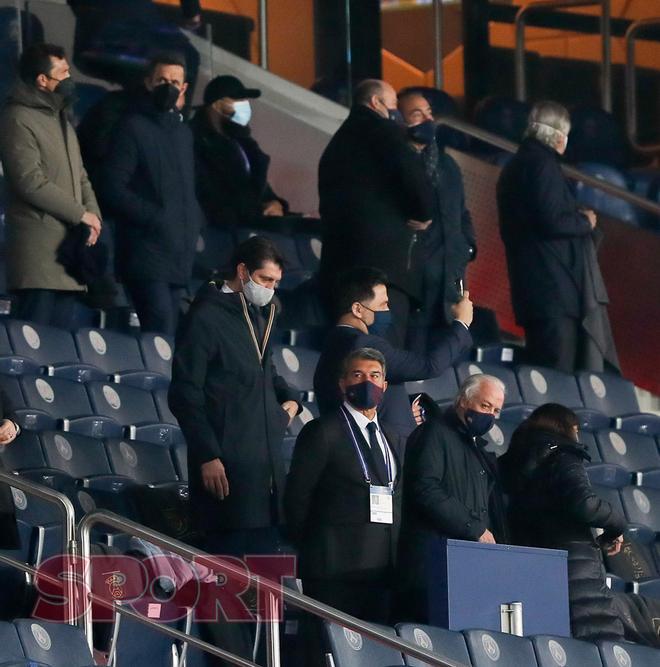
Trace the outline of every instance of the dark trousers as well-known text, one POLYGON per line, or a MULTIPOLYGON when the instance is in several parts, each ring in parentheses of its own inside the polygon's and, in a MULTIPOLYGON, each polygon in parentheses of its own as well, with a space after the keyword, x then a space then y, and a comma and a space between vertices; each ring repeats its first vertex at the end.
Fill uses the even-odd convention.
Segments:
POLYGON ((552 368, 571 374, 580 370, 588 370, 600 373, 604 368, 604 363, 602 355, 591 338, 576 318, 562 317, 536 320, 525 325, 526 349, 527 363, 552 368))
POLYGON ((72 328, 77 292, 41 289, 23 289, 15 291, 18 298, 18 306, 15 312, 17 318, 34 322, 38 324, 48 325, 68 329, 72 328))
POLYGON ((388 292, 389 308, 392 314, 392 323, 387 334, 385 336, 390 343, 397 347, 405 348, 410 310, 410 298, 407 293, 393 286, 388 286, 388 292))
POLYGON ((171 335, 175 334, 183 298, 186 294, 186 288, 180 285, 176 285, 158 281, 130 281, 125 285, 134 305, 140 322, 141 330, 145 332, 156 332, 171 335))

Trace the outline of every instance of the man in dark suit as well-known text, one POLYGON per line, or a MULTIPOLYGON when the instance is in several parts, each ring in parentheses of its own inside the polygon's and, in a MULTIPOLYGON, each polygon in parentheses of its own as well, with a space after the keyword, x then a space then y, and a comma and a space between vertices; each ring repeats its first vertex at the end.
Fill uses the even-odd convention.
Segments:
POLYGON ((570 128, 569 114, 565 108, 553 102, 543 102, 536 105, 530 114, 527 134, 517 153, 502 171, 497 187, 497 196, 501 235, 505 245, 514 312, 518 323, 525 328, 528 362, 554 368, 569 373, 579 370, 603 371, 605 360, 614 368, 619 367, 606 310, 607 294, 597 261, 594 240, 597 218, 593 211, 579 208, 561 168, 559 156, 565 152, 570 128))
POLYGON ((337 410, 307 424, 298 436, 285 492, 285 512, 289 534, 300 551, 299 570, 305 594, 366 620, 385 623, 389 620, 393 568, 399 529, 401 493, 401 465, 397 440, 383 431, 379 422, 376 409, 387 386, 385 360, 378 350, 364 348, 352 352, 346 359, 339 384, 345 400, 337 410))
MULTIPOLYGON (((389 387, 378 409, 380 420, 405 440, 416 426, 404 381, 420 380, 439 376, 469 350, 472 344, 472 339, 468 328, 472 321, 472 305, 467 292, 452 309, 454 320, 449 328, 444 329, 427 354, 419 353, 393 345, 383 337, 390 319, 389 298, 385 275, 377 269, 366 267, 357 267, 341 273, 334 291, 338 316, 337 324, 328 335, 314 376, 314 389, 321 414, 336 412, 343 400, 338 383, 344 358, 353 350, 365 347, 375 348, 384 355, 388 371, 389 387)), ((417 400, 412 406, 417 414, 419 408, 417 400)))
POLYGON ((350 114, 329 143, 320 161, 319 170, 320 213, 323 225, 323 247, 320 272, 321 283, 328 299, 331 293, 337 271, 356 266, 373 266, 385 272, 390 280, 390 305, 393 315, 393 326, 388 335, 392 341, 400 345, 404 343, 411 298, 419 298, 420 277, 418 269, 414 264, 414 250, 418 233, 428 228, 431 216, 431 190, 426 178, 420 156, 410 146, 397 109, 397 100, 395 90, 384 81, 368 80, 357 85, 350 114))

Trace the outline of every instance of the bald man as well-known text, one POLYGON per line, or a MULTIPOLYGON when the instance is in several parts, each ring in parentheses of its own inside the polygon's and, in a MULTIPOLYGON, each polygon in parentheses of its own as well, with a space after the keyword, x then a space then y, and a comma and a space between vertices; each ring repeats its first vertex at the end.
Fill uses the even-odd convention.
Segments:
POLYGON ((320 161, 319 172, 320 211, 324 230, 320 277, 326 303, 330 304, 336 275, 342 270, 359 266, 370 266, 381 270, 388 276, 389 306, 392 313, 392 325, 383 333, 394 345, 403 346, 411 299, 416 303, 420 295, 421 275, 416 263, 419 234, 429 226, 432 212, 430 185, 426 178, 421 158, 407 140, 406 130, 398 111, 396 93, 390 84, 379 80, 366 80, 356 86, 351 112, 328 145, 320 161))

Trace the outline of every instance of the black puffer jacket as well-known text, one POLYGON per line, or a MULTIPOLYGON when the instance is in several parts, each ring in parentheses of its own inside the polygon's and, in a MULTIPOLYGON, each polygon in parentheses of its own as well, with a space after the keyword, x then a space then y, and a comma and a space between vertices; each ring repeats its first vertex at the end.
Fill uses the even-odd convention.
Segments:
POLYGON ((587 640, 610 638, 623 639, 624 627, 614 606, 612 595, 606 586, 602 553, 591 532, 591 528, 601 528, 605 531, 603 539, 615 538, 625 530, 626 524, 624 517, 606 501, 597 496, 590 484, 584 466, 589 456, 580 444, 556 433, 522 427, 513 436, 509 452, 499 460, 505 486, 510 495, 509 523, 513 543, 521 545, 568 550, 569 597, 572 632, 574 637, 587 640))

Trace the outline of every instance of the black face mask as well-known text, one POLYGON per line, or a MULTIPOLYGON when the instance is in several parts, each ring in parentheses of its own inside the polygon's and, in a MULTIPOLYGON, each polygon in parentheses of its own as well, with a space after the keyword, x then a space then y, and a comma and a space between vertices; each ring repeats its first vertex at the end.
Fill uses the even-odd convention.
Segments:
POLYGON ((175 107, 180 94, 179 88, 166 82, 155 87, 151 93, 153 103, 157 110, 164 112, 172 111, 175 107))
POLYGON ((59 81, 53 92, 60 96, 65 103, 71 103, 76 97, 76 85, 74 80, 70 77, 59 81))
POLYGON ((367 380, 360 383, 348 386, 345 390, 345 398, 351 405, 357 409, 371 409, 377 407, 380 403, 384 394, 384 389, 367 380))
POLYGON ((435 140, 436 132, 436 126, 433 120, 428 120, 416 125, 408 128, 408 134, 411 140, 419 144, 429 145, 435 140))
POLYGON ((388 116, 390 120, 400 125, 404 125, 405 123, 402 115, 400 111, 396 108, 392 109, 388 108, 388 116))

